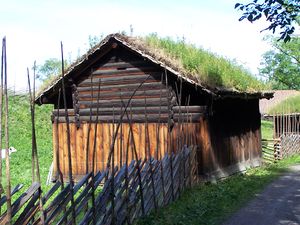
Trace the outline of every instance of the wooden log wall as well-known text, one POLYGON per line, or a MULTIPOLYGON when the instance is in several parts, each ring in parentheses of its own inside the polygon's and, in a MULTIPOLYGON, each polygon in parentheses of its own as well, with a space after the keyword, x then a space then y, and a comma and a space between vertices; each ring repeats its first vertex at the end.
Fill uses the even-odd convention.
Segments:
MULTIPOLYGON (((189 114, 189 121, 198 121, 206 107, 200 106, 179 107, 180 97, 176 92, 174 86, 175 81, 160 68, 152 63, 145 61, 140 57, 134 56, 121 48, 115 49, 110 53, 86 75, 82 74, 79 80, 74 79, 72 86, 72 108, 68 112, 71 122, 76 122, 78 128, 81 122, 89 121, 116 122, 120 120, 120 116, 124 111, 125 107, 128 105, 127 111, 131 115, 123 117, 122 122, 128 122, 129 118, 133 122, 164 122, 173 123, 179 120, 185 112, 189 114)), ((65 122, 65 115, 64 110, 59 109, 59 111, 55 110, 53 114, 52 121, 57 120, 60 122, 65 122), (59 114, 59 119, 55 117, 59 114)))
POLYGON ((178 104, 175 93, 166 83, 165 73, 159 68, 151 63, 147 62, 139 57, 130 54, 122 49, 116 49, 97 67, 91 72, 87 78, 79 82, 75 91, 77 98, 77 108, 79 108, 79 121, 90 121, 89 117, 91 110, 93 115, 98 112, 98 119, 101 121, 108 121, 112 122, 117 118, 111 117, 114 115, 119 118, 123 112, 125 107, 129 104, 128 109, 133 122, 145 122, 145 114, 149 115, 149 119, 153 122, 158 120, 158 115, 165 122, 174 115, 168 110, 178 104))

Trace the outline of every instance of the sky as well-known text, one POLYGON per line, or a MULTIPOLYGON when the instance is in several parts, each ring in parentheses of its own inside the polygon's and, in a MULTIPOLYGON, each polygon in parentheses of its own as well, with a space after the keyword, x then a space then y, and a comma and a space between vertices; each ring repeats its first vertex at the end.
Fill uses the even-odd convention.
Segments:
POLYGON ((241 12, 235 11, 234 6, 236 2, 243 2, 243 0, 186 0, 182 1, 174 0, 153 0, 149 1, 135 0, 54 0, 12 0, 8 1, 0 0, 0 38, 6 36, 7 42, 8 80, 9 86, 17 91, 27 91, 27 67, 31 68, 35 60, 39 66, 48 58, 60 58, 60 44, 62 40, 64 47, 64 55, 69 60, 74 60, 80 55, 84 54, 88 47, 88 35, 97 36, 124 31, 130 34, 130 26, 133 26, 133 35, 143 36, 154 32, 163 37, 168 36, 175 39, 184 37, 186 41, 230 59, 235 60, 251 71, 255 75, 257 75, 262 54, 271 48, 262 38, 269 33, 260 31, 267 27, 267 23, 261 20, 252 24, 246 21, 238 22, 241 12))

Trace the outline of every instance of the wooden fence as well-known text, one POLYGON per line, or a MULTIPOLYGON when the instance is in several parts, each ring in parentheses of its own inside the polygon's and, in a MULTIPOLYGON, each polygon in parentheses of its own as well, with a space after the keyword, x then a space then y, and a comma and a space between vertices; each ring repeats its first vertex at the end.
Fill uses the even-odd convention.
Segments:
POLYGON ((281 143, 281 148, 277 155, 276 154, 277 159, 282 159, 297 153, 300 153, 300 134, 285 134, 287 135, 283 135, 280 137, 281 143))
POLYGON ((278 156, 280 155, 281 149, 281 139, 279 138, 275 139, 263 139, 262 142, 262 157, 264 162, 267 163, 272 163, 279 159, 278 156))
MULTIPOLYGON (((185 147, 177 154, 167 155, 161 160, 152 159, 141 161, 132 160, 128 165, 126 164, 119 168, 107 168, 103 173, 99 172, 95 174, 89 173, 70 189, 70 184, 66 185, 63 189, 58 189, 62 186, 59 182, 55 183, 51 190, 42 197, 41 196, 42 191, 40 184, 36 182, 15 201, 12 205, 12 212, 13 224, 132 224, 134 220, 170 203, 179 197, 181 192, 190 187, 197 182, 198 166, 197 160, 196 147, 185 147), (71 196, 73 192, 74 198, 74 204, 71 204, 71 196), (45 207, 40 207, 40 200, 45 207)), ((0 224, 6 223, 6 211, 0 216, 0 224)), ((12 191, 12 195, 16 193, 22 188, 20 184, 12 191)), ((6 197, 4 195, 0 201, 3 206, 6 197)))
POLYGON ((273 122, 273 139, 269 140, 262 140, 262 148, 263 158, 266 163, 277 161, 297 153, 300 153, 300 114, 296 113, 285 113, 281 114, 277 114, 267 117, 272 118, 273 122))

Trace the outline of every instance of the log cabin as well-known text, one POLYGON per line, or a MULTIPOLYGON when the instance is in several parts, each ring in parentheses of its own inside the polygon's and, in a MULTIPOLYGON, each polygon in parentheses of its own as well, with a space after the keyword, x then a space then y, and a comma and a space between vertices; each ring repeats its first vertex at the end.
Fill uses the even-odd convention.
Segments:
POLYGON ((70 146, 73 177, 77 180, 91 170, 102 171, 109 165, 121 165, 133 159, 145 159, 151 157, 160 159, 167 153, 171 154, 181 150, 183 146, 197 145, 198 174, 205 179, 225 176, 243 170, 248 167, 260 165, 261 155, 261 141, 259 99, 272 98, 272 93, 261 91, 241 91, 233 87, 213 86, 202 81, 201 77, 184 69, 180 63, 153 47, 142 38, 136 38, 118 34, 109 35, 66 70, 63 77, 58 77, 35 98, 38 105, 51 104, 55 107, 52 114, 53 134, 53 144, 54 176, 61 172, 65 178, 69 174, 68 154, 68 147, 67 120, 69 120, 70 134, 70 146), (66 111, 62 95, 62 82, 64 82, 66 97, 66 111))

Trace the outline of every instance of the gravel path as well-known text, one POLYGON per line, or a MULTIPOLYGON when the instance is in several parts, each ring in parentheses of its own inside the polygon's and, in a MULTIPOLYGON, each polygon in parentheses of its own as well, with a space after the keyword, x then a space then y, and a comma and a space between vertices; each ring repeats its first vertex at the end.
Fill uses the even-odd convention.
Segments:
POLYGON ((300 224, 300 165, 296 165, 291 167, 290 166, 290 171, 279 178, 273 182, 264 189, 262 193, 258 194, 256 198, 249 202, 246 206, 241 209, 230 218, 222 225, 269 225, 284 224, 293 225, 300 224))

